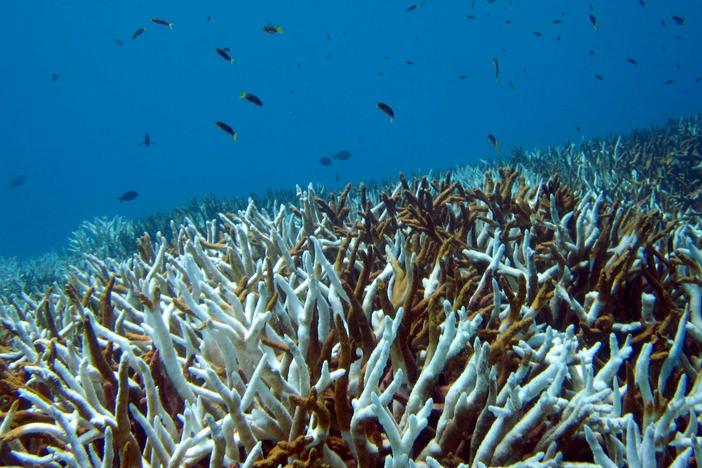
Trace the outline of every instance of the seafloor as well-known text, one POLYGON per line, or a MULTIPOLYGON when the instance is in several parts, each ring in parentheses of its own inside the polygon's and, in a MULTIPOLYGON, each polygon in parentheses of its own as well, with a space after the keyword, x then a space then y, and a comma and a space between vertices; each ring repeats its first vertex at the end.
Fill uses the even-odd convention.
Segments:
POLYGON ((72 238, 72 249, 51 259, 52 272, 27 274, 38 265, 6 262, 0 281, 0 461, 6 465, 41 466, 377 467, 436 466, 687 466, 702 463, 698 420, 702 409, 702 227, 701 223, 702 119, 698 115, 645 131, 532 152, 517 150, 500 165, 482 164, 328 194, 310 187, 245 203, 207 202, 140 222, 98 220, 84 225, 72 238))

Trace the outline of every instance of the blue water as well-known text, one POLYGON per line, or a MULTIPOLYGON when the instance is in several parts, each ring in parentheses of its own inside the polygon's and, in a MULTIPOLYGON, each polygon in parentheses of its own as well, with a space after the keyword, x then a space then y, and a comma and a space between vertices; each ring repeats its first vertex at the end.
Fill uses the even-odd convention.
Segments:
POLYGON ((209 193, 228 198, 315 181, 332 187, 348 182, 386 178, 404 170, 442 168, 497 157, 486 135, 495 134, 505 155, 513 146, 532 148, 627 131, 700 111, 702 92, 700 55, 702 12, 700 1, 647 0, 645 9, 635 0, 591 0, 600 30, 591 26, 587 1, 500 0, 453 1, 431 0, 407 14, 411 1, 358 0, 173 2, 163 1, 5 0, 0 8, 0 82, 0 256, 29 256, 60 246, 82 220, 105 215, 144 216, 169 209, 209 193), (323 168, 317 159, 347 148, 354 157, 323 168), (236 144, 214 125, 215 120, 226 121, 240 134, 236 144), (237 97, 242 90, 256 94, 265 102, 261 109, 237 97), (375 106, 379 100, 391 105, 397 115, 393 124, 375 106), (230 47, 235 64, 228 64, 214 52, 215 47, 230 47), (117 197, 131 188, 141 195, 133 202, 119 203, 117 197), (284 27, 284 34, 270 36, 261 30, 269 22, 284 27), (9 189, 9 180, 21 173, 27 177, 25 185, 9 189), (152 16, 173 21, 174 30, 149 22, 152 16), (496 83, 491 58, 500 60, 500 82, 496 83), (156 145, 138 146, 147 131, 156 145), (130 35, 142 25, 147 31, 134 41, 130 35), (686 25, 676 25, 670 16, 685 17, 686 25))

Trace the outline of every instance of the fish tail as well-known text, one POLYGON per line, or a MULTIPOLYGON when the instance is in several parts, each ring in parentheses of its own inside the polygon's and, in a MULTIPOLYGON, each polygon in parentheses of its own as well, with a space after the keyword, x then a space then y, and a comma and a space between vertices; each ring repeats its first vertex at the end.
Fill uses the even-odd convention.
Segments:
POLYGON ((279 33, 283 33, 283 29, 282 26, 276 26, 275 29, 276 32, 279 33))
POLYGON ((237 142, 238 140, 238 135, 235 131, 233 134, 232 132, 232 137, 233 141, 237 142))
POLYGON ((394 121, 394 117, 390 117, 389 119, 389 123, 391 123, 391 125, 394 121))
POLYGON ((247 97, 247 93, 244 91, 243 90, 240 94, 240 99, 245 99, 247 97))
POLYGON ((168 26, 170 30, 173 30, 173 23, 169 23, 168 26))

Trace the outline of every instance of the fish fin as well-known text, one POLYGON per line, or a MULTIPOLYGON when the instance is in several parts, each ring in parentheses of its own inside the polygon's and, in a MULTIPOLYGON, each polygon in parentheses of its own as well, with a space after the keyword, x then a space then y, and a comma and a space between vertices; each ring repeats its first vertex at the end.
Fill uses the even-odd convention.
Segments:
POLYGON ((170 30, 173 30, 173 23, 169 23, 168 26, 170 30))
POLYGON ((243 90, 240 94, 240 99, 245 99, 247 97, 247 93, 244 91, 243 90))
POLYGON ((238 140, 238 135, 235 131, 233 134, 232 132, 232 137, 233 141, 237 142, 238 140))
POLYGON ((394 121, 394 117, 390 117, 389 119, 389 123, 391 123, 391 125, 394 121))
POLYGON ((279 33, 283 33, 283 28, 280 26, 276 26, 275 29, 276 32, 279 33))

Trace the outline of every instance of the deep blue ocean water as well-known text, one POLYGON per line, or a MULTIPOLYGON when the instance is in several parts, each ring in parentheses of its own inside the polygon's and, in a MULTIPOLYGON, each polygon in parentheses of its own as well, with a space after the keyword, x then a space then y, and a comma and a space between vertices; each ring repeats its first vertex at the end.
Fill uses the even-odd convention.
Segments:
POLYGON ((622 0, 562 1, 532 0, 458 1, 429 0, 409 13, 412 1, 375 0, 146 2, 135 1, 5 0, 0 8, 0 84, 0 256, 30 256, 61 246, 81 221, 99 216, 143 217, 209 194, 226 198, 317 181, 329 187, 396 176, 398 172, 448 167, 498 157, 486 135, 494 134, 504 155, 515 145, 530 149, 650 126, 701 111, 702 2, 687 0, 622 0), (317 160, 345 148, 353 158, 324 167, 317 160), (236 143, 213 124, 216 119, 226 122, 240 134, 236 143), (265 105, 259 108, 238 97, 245 90, 260 97, 265 105), (375 105, 380 101, 391 105, 396 115, 393 124, 375 105), (140 192, 136 201, 121 203, 116 198, 129 189, 140 192), (283 27, 284 33, 270 36, 261 30, 269 22, 283 27), (228 46, 235 63, 230 65, 214 52, 228 46), (149 22, 153 16, 173 21, 173 29, 149 22), (18 175, 26 176, 25 184, 11 189, 9 182, 18 175), (147 132, 156 145, 138 146, 147 132), (499 60, 499 83, 495 80, 492 58, 499 60), (144 25, 148 29, 134 41, 131 33, 144 25), (677 25, 671 16, 683 17, 685 25, 677 25), (589 15, 596 17, 598 30, 592 26, 589 15))

